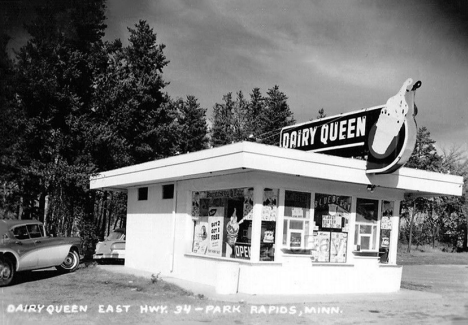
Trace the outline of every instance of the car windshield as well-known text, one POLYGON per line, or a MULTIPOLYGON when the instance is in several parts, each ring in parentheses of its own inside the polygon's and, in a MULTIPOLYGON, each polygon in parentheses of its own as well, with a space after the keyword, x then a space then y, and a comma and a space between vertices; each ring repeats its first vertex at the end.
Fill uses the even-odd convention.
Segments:
POLYGON ((107 240, 115 240, 120 239, 120 238, 122 235, 122 233, 120 232, 112 232, 107 238, 107 240))

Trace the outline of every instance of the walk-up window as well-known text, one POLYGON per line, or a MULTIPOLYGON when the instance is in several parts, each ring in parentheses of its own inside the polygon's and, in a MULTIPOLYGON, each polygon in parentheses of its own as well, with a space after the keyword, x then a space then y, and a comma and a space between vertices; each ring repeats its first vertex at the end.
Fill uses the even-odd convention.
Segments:
POLYGON ((378 220, 379 222, 378 213, 378 209, 379 201, 377 200, 357 198, 357 200, 354 244, 356 251, 371 252, 377 252, 379 248, 377 243, 378 235, 378 220))
POLYGON ((312 236, 313 230, 313 226, 310 219, 311 197, 311 193, 285 190, 285 194, 283 236, 282 245, 283 243, 283 251, 287 253, 306 254, 311 254, 309 243, 312 236))

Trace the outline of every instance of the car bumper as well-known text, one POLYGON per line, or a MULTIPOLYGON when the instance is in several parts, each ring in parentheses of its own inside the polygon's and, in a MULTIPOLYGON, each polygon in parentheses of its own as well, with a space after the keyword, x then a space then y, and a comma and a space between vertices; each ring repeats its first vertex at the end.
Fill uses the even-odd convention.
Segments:
POLYGON ((113 253, 103 254, 95 254, 93 255, 93 259, 97 260, 106 259, 125 259, 125 253, 123 252, 111 252, 113 253))

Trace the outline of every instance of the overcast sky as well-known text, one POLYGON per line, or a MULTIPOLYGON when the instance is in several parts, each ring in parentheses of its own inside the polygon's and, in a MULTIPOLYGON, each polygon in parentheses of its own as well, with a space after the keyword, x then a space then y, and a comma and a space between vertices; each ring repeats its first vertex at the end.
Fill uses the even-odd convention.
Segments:
POLYGON ((193 95, 198 98, 202 106, 209 109, 209 117, 214 104, 221 101, 224 94, 242 90, 247 97, 254 87, 259 87, 263 94, 276 84, 288 97, 288 102, 298 124, 316 117, 318 109, 323 108, 328 116, 383 104, 400 89, 405 79, 422 80, 422 86, 416 93, 416 103, 419 109, 418 126, 426 126, 439 147, 447 149, 453 146, 462 146, 467 151, 468 127, 468 17, 466 1, 433 1, 364 1, 246 0, 242 1, 154 0, 109 0, 107 4, 107 24, 106 39, 120 38, 125 44, 128 37, 127 27, 132 26, 140 19, 146 20, 157 34, 158 42, 166 45, 165 53, 170 62, 164 71, 164 78, 171 83, 167 90, 172 97, 183 97, 193 95))

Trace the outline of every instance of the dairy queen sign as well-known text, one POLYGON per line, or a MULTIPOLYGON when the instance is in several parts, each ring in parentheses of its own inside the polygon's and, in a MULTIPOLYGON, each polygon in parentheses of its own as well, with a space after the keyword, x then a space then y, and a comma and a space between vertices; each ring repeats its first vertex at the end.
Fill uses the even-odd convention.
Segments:
POLYGON ((415 119, 417 112, 414 102, 415 92, 421 85, 420 81, 413 84, 413 79, 407 79, 397 94, 389 99, 385 105, 342 114, 283 128, 281 132, 280 147, 290 148, 313 152, 320 152, 345 157, 359 157, 367 160, 367 173, 391 173, 405 164, 412 153, 416 142, 417 127, 415 119))

